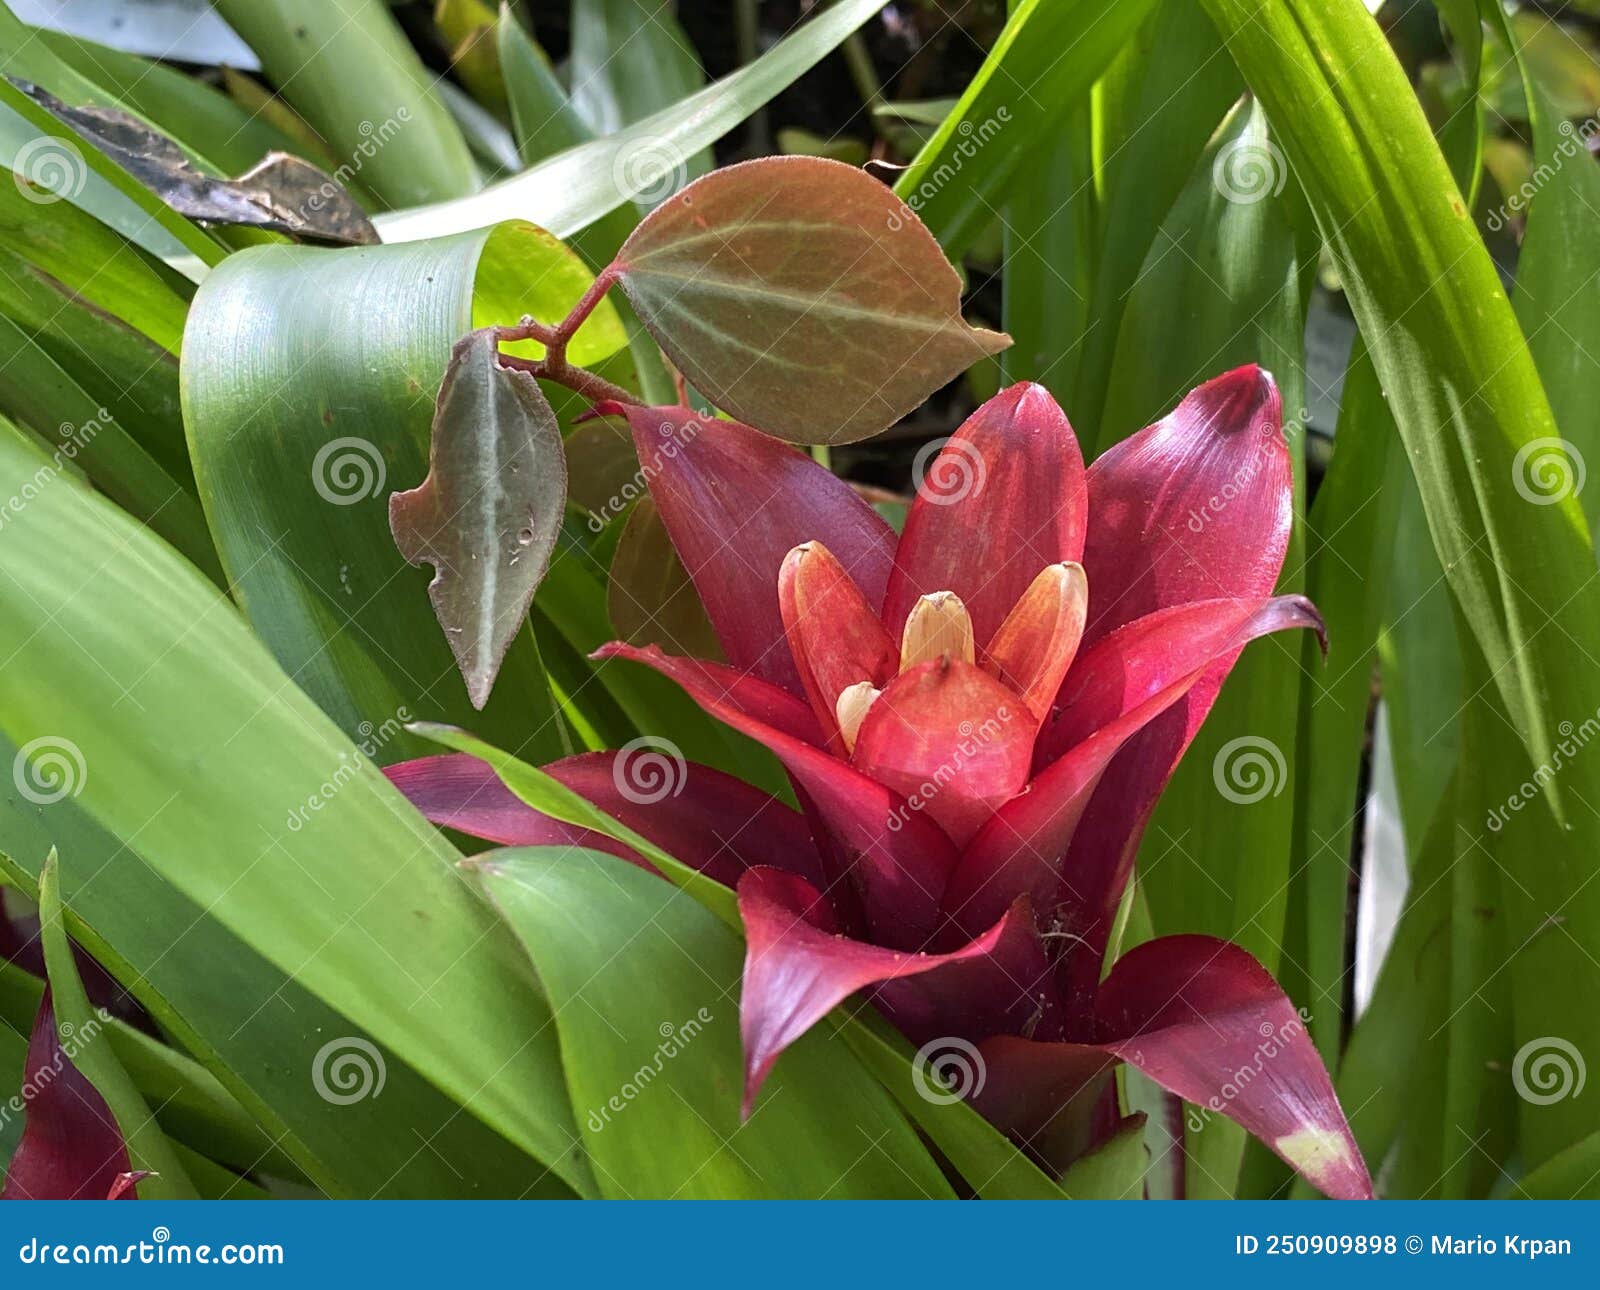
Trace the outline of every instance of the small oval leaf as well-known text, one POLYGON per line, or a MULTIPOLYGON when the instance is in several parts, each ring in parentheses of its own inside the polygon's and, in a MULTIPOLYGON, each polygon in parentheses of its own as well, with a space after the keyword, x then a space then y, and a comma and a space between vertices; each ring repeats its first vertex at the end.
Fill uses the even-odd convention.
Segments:
POLYGON ((510 643, 522 627, 533 595, 544 575, 559 532, 566 496, 566 467, 558 421, 532 375, 500 366, 494 330, 475 330, 456 345, 438 397, 432 431, 429 474, 419 488, 390 495, 390 526, 397 546, 408 563, 435 566, 428 592, 475 707, 482 710, 510 643))
POLYGON ((864 438, 889 426, 966 368, 1011 343, 1006 335, 968 326, 960 315, 960 279, 917 216, 886 187, 859 169, 823 158, 792 156, 752 160, 717 171, 690 185, 651 213, 625 243, 615 261, 620 283, 640 319, 692 384, 733 416, 791 442, 842 443, 864 438))

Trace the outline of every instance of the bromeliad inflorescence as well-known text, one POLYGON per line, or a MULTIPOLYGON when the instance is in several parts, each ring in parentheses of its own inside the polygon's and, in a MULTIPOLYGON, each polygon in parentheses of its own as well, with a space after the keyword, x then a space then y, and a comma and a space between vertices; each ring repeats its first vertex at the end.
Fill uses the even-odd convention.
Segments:
MULTIPOLYGON (((1122 1115, 1112 1069, 1127 1061, 1170 1093, 1233 1117, 1331 1196, 1370 1196, 1371 1183, 1322 1065, 1291 1003, 1253 956, 1222 940, 1189 934, 1145 942, 1104 967, 1144 823, 1243 646, 1265 633, 1322 624, 1306 599, 1272 595, 1292 526, 1291 469, 1276 386, 1265 371, 1246 366, 1196 388, 1169 416, 1085 466, 1070 425, 1044 388, 1020 383, 978 408, 933 462, 900 536, 847 485, 803 454, 746 426, 679 409, 603 403, 598 410, 628 418, 653 499, 718 633, 726 665, 614 642, 598 656, 636 660, 675 680, 710 714, 770 747, 790 774, 800 813, 713 769, 691 766, 681 793, 642 809, 619 792, 612 754, 581 755, 548 768, 554 777, 736 891, 749 945, 741 1004, 747 1112, 781 1051, 846 998, 862 991, 917 1044, 956 1040, 975 1046, 986 1077, 972 1094, 979 1111, 1058 1169, 1116 1130, 1122 1115), (1232 1079, 1245 1065, 1261 1068, 1247 1084, 1232 1079)), ((541 815, 508 794, 484 763, 449 755, 391 767, 390 776, 432 820, 499 843, 584 843, 644 861, 616 843, 541 815)))

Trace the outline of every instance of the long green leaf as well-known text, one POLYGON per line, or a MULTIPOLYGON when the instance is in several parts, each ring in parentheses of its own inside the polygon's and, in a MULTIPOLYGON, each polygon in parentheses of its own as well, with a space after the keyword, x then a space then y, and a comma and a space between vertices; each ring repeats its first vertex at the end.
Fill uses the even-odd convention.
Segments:
MULTIPOLYGON (((1600 1013, 1572 1003, 1600 992, 1600 885, 1589 882, 1600 843, 1600 764, 1580 758, 1556 763, 1561 721, 1577 722, 1600 710, 1600 682, 1589 644, 1600 637, 1600 587, 1596 587, 1591 537, 1579 501, 1570 494, 1541 505, 1528 499, 1530 455, 1553 446, 1552 466, 1572 470, 1538 372, 1492 265, 1418 105, 1379 28, 1362 7, 1305 0, 1204 0, 1250 84, 1266 105, 1329 243, 1409 454, 1432 536, 1459 610, 1482 652, 1493 705, 1482 730, 1503 719, 1527 751, 1515 759, 1523 774, 1490 790, 1511 795, 1524 775, 1539 775, 1543 788, 1538 845, 1505 854, 1515 878, 1503 884, 1504 932, 1517 990, 1516 1038, 1561 1035, 1581 1051, 1600 1051, 1600 1013)), ((1592 1093, 1522 1110, 1523 1145, 1530 1161, 1542 1160, 1593 1126, 1592 1093)))
MULTIPOLYGON (((214 1096, 196 1104, 193 1081, 173 1075, 157 1057, 113 1036, 116 1051, 172 1136, 237 1169, 291 1178, 302 1173, 329 1196, 363 1198, 518 1197, 532 1185, 542 1194, 567 1192, 553 1175, 427 1083, 391 1050, 378 1044, 385 1079, 382 1094, 353 1108, 326 1100, 309 1077, 319 1051, 333 1039, 350 1036, 357 1028, 143 865, 130 863, 126 848, 87 817, 72 797, 40 807, 24 799, 0 811, 0 876, 26 894, 36 893, 38 858, 58 840, 68 858, 68 930, 245 1109, 219 1122, 214 1096), (31 858, 31 869, 5 854, 31 858)), ((21 1011, 5 1009, 15 1026, 26 1027, 37 1010, 37 988, 21 1011)), ((0 764, 14 765, 20 748, 0 735, 0 764)), ((20 970, 0 971, 0 996, 14 994, 20 970)))
MULTIPOLYGON (((186 330, 182 372, 185 419, 203 503, 236 596, 258 633, 292 676, 350 736, 363 740, 380 730, 385 762, 425 751, 397 727, 412 719, 468 720, 475 713, 427 597, 428 572, 406 566, 389 530, 388 493, 417 486, 426 475, 434 398, 454 344, 474 327, 515 322, 523 313, 558 321, 592 281, 579 260, 553 239, 528 225, 508 225, 435 242, 332 250, 285 246, 253 248, 228 259, 197 294, 186 330)), ((568 751, 531 631, 524 628, 506 658, 494 696, 477 722, 492 737, 546 762, 568 751)), ((574 362, 593 362, 623 347, 625 336, 614 312, 603 304, 572 340, 574 362)))
MULTIPOLYGON (((595 134, 610 135, 698 92, 705 84, 705 75, 693 46, 670 7, 643 0, 584 0, 574 6, 569 67, 573 106, 595 134)), ((708 168, 709 156, 701 158, 697 174, 708 168)))
POLYGON ((560 237, 570 236, 641 192, 652 189, 693 153, 712 144, 810 69, 881 8, 881 0, 843 0, 819 14, 753 62, 682 101, 618 133, 569 149, 517 176, 491 186, 467 199, 382 216, 376 221, 386 241, 409 241, 485 227, 509 219, 529 219, 560 237))
POLYGON ((1600 1130, 1562 1151, 1516 1183, 1509 1194, 1517 1199, 1576 1200, 1600 1200, 1600 1130))
MULTIPOLYGON (((1105 89, 1097 98, 1099 238, 1087 319, 1075 381, 1063 372, 1059 382, 1068 388, 1071 408, 1086 426, 1099 427, 1097 447, 1103 451, 1121 431, 1100 426, 1101 411, 1119 395, 1112 364, 1126 349, 1121 336, 1123 312, 1147 265, 1185 254, 1208 264, 1204 242, 1178 248, 1160 232, 1204 153, 1211 166, 1212 190, 1242 205, 1271 204, 1281 211, 1296 195, 1281 192, 1286 177, 1281 157, 1266 130, 1229 133, 1220 149, 1206 147, 1243 88, 1240 77, 1204 12, 1190 0, 1163 0, 1146 19, 1143 42, 1130 45, 1117 59, 1105 80, 1122 86, 1118 96, 1105 89), (1121 100, 1115 113, 1103 106, 1106 99, 1121 100)), ((1237 284, 1224 280, 1218 284, 1223 294, 1234 294, 1237 284)), ((1193 272, 1193 265, 1179 264, 1168 271, 1193 272)))
POLYGON ((1306 937, 1304 972, 1312 1015, 1309 1028, 1331 1070, 1336 1069, 1344 1031, 1345 958, 1352 840, 1360 814, 1359 781, 1375 674, 1377 639, 1394 557, 1399 494, 1407 484, 1398 439, 1369 360, 1360 349, 1349 365, 1343 385, 1335 452, 1309 517, 1306 591, 1322 613, 1328 629, 1329 651, 1323 666, 1309 641, 1300 689, 1302 767, 1297 782, 1298 835, 1294 858, 1306 937))
POLYGON ((194 1186, 158 1124, 103 1034, 104 1022, 91 1004, 80 979, 62 919, 59 865, 54 849, 44 861, 39 880, 39 905, 41 933, 57 1027, 72 1062, 105 1100, 127 1147, 132 1169, 153 1174, 140 1188, 145 1199, 195 1199, 194 1186))
MULTIPOLYGON (((455 854, 284 673, 213 588, 161 543, 114 507, 76 488, 43 488, 8 528, 0 561, 0 726, 23 750, 13 767, 18 785, 36 782, 35 801, 73 799, 127 848, 118 865, 141 861, 276 965, 349 1018, 354 1038, 369 1032, 466 1108, 584 1192, 593 1187, 585 1162, 571 1150, 576 1136, 545 1004, 517 950, 454 871, 455 854), (51 780, 25 777, 46 755, 67 772, 51 780)), ((15 488, 34 460, 25 450, 0 440, 0 487, 15 488)), ((301 1051, 302 1070, 317 1070, 315 1057, 301 1051)))
POLYGON ((950 1186, 899 1110, 838 1038, 818 1029, 788 1050, 773 1074, 772 1087, 751 1118, 742 1123, 738 991, 744 955, 741 939, 704 908, 660 879, 610 855, 573 847, 495 851, 472 862, 473 871, 527 949, 554 1009, 571 1099, 603 1194, 613 1198, 950 1197, 950 1186))
POLYGON ((1027 0, 1015 9, 984 63, 946 119, 894 186, 898 196, 922 218, 952 258, 959 258, 1002 206, 1009 185, 1031 152, 1054 136, 1061 112, 1086 92, 1152 9, 1157 0, 1027 0))
POLYGON ((34 431, 43 460, 42 466, 51 476, 80 468, 95 485, 163 537, 216 582, 223 578, 198 501, 153 460, 122 426, 15 324, 0 314, 0 410, 34 431))
POLYGON ((433 88, 433 79, 382 0, 215 0, 218 11, 258 55, 267 74, 287 100, 328 142, 340 160, 340 174, 390 207, 461 197, 476 190, 478 178, 465 140, 433 88))

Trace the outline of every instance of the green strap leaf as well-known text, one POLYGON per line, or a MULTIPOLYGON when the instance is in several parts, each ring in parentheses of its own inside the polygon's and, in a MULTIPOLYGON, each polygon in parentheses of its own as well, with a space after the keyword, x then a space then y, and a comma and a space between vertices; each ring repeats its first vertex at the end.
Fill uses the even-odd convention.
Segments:
POLYGON ((168 541, 213 580, 222 583, 222 573, 198 501, 155 462, 104 407, 99 405, 14 323, 0 315, 0 408, 31 428, 37 436, 45 470, 50 477, 80 469, 99 488, 168 541))
MULTIPOLYGON (((127 848, 88 818, 71 795, 43 808, 0 810, 0 877, 28 895, 37 892, 37 859, 30 870, 9 856, 39 856, 59 839, 73 886, 67 930, 244 1109, 233 1117, 183 1074, 170 1071, 171 1049, 153 1054, 112 1035, 116 1051, 170 1136, 238 1170, 261 1170, 289 1180, 302 1175, 329 1196, 359 1198, 519 1197, 531 1186, 540 1194, 571 1194, 549 1171, 435 1089, 387 1047, 376 1045, 385 1075, 381 1098, 364 1100, 354 1109, 325 1100, 310 1077, 322 1048, 357 1031, 352 1023, 259 954, 143 865, 129 865, 127 848), (418 1131, 433 1149, 418 1151, 418 1131), (455 1162, 474 1161, 470 1177, 455 1162)), ((26 1034, 38 1005, 39 986, 17 969, 0 969, 0 1011, 26 1034), (19 981, 33 983, 19 1001, 19 981)), ((0 736, 0 765, 14 765, 20 748, 0 736)))
POLYGON ((685 158, 715 142, 806 72, 881 9, 881 0, 839 0, 752 62, 698 92, 620 132, 567 150, 515 177, 495 184, 469 198, 379 217, 376 222, 386 242, 409 241, 474 229, 513 219, 529 219, 560 237, 570 236, 613 209, 639 196, 662 196, 685 158))
POLYGON ((53 849, 41 869, 38 892, 42 939, 58 1031, 71 1061, 106 1101, 127 1146, 132 1169, 154 1175, 139 1185, 146 1199, 194 1199, 198 1195, 183 1166, 103 1034, 109 1018, 91 1005, 80 979, 63 923, 59 866, 53 849))
MULTIPOLYGON (((1482 658, 1467 659, 1467 692, 1483 710, 1471 720, 1502 766, 1464 786, 1463 843, 1485 846, 1455 892, 1457 916, 1467 920, 1487 887, 1483 865, 1497 865, 1503 941, 1514 983, 1516 1048, 1555 1035, 1583 1052, 1600 1052, 1600 1012, 1572 1004, 1600 993, 1600 885, 1590 881, 1600 844, 1600 760, 1577 755, 1567 733, 1600 710, 1600 684, 1591 644, 1600 637, 1600 598, 1591 533, 1571 487, 1540 494, 1540 480, 1577 478, 1529 347, 1420 109, 1376 22, 1360 7, 1301 0, 1204 0, 1253 89, 1263 98, 1330 245, 1411 461, 1431 535, 1462 620, 1482 658), (1514 838, 1480 823, 1490 802, 1518 796, 1524 780, 1541 786, 1540 804, 1523 803, 1514 838)), ((1539 1163, 1593 1128, 1596 1089, 1582 1096, 1516 1107, 1523 1158, 1539 1163)), ((1485 1062, 1499 1042, 1464 1016, 1455 1110, 1481 1105, 1485 1062)), ((1495 970, 1485 937, 1455 957, 1452 995, 1463 1000, 1495 970)), ((1453 1139, 1442 1148, 1446 1163, 1468 1146, 1453 1139)), ((1511 1090, 1502 1082, 1494 1096, 1505 1106, 1511 1090)))
MULTIPOLYGON (((546 1006, 514 945, 454 871, 455 853, 293 683, 210 584, 113 504, 74 488, 44 488, 8 528, 0 559, 0 724, 19 747, 18 780, 47 752, 71 773, 43 783, 35 797, 70 797, 124 845, 117 868, 139 861, 350 1021, 344 1038, 385 1044, 463 1107, 583 1192, 594 1190, 586 1163, 570 1149, 576 1136, 546 1006)), ((0 438, 0 490, 11 489, 32 470, 30 453, 0 438)))
POLYGON ((741 939, 707 911, 656 877, 615 857, 577 848, 495 850, 470 862, 470 869, 525 946, 553 1005, 572 1104, 604 1195, 614 1198, 952 1197, 948 1183, 899 1110, 837 1037, 821 1028, 788 1050, 774 1075, 775 1092, 749 1121, 740 1122, 738 991, 744 955, 741 939))
MULTIPOLYGON (((596 135, 612 134, 686 98, 705 87, 705 75, 694 48, 671 8, 648 0, 587 0, 573 8, 569 73, 573 107, 596 135)), ((709 166, 709 156, 700 159, 700 174, 709 166)))
POLYGON ((1346 938, 1353 833, 1360 816, 1360 774, 1376 665, 1376 645, 1395 550, 1396 532, 1400 495, 1408 485, 1403 456, 1375 374, 1359 343, 1343 382, 1335 451, 1309 517, 1306 591, 1328 624, 1329 651, 1325 662, 1308 646, 1300 689, 1300 714, 1304 727, 1294 870, 1300 875, 1306 942, 1304 970, 1312 1014, 1309 1028, 1331 1070, 1337 1068, 1343 1033, 1346 938))
POLYGON ((462 197, 478 188, 478 175, 464 138, 433 88, 433 79, 383 0, 217 0, 216 9, 259 56, 266 74, 283 95, 331 146, 352 183, 390 207, 462 197))
MULTIPOLYGON (((1531 508, 1511 487, 1526 463, 1517 457, 1528 444, 1556 434, 1550 406, 1499 279, 1402 71, 1377 24, 1363 7, 1308 0, 1203 0, 1250 84, 1267 109, 1331 249, 1407 446, 1444 568, 1522 739, 1537 762, 1553 747, 1554 712, 1594 711, 1600 684, 1575 643, 1600 638, 1600 588, 1594 587, 1591 539, 1576 499, 1531 508), (1545 630, 1552 612, 1560 614, 1560 630, 1545 630)), ((1566 816, 1561 787, 1550 787, 1551 808, 1566 816)), ((1600 785, 1600 767, 1584 777, 1600 785)))
POLYGON ((1012 181, 1034 149, 1055 136, 1061 113, 1083 97, 1152 9, 1157 0, 1028 0, 1017 6, 987 58, 953 109, 895 186, 895 193, 920 216, 953 259, 961 255, 992 220, 1012 181))

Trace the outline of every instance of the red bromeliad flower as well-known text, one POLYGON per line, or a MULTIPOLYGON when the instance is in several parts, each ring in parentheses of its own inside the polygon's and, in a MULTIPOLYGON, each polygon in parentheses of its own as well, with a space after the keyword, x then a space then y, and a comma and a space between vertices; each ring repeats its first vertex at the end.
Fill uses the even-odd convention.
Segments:
MULTIPOLYGON (((1167 418, 1113 448, 1086 470, 1071 426, 1043 387, 1019 383, 976 410, 930 466, 900 537, 842 481, 804 455, 747 427, 678 409, 606 407, 629 418, 653 499, 721 639, 728 666, 612 643, 599 656, 635 659, 674 679, 710 714, 768 746, 789 771, 803 814, 722 773, 691 766, 679 794, 642 806, 616 753, 575 756, 548 771, 676 856, 735 888, 748 942, 741 1006, 748 1108, 780 1052, 847 997, 863 990, 916 1043, 974 1047, 984 1078, 969 1091, 978 1109, 1049 1164, 1061 1166, 1116 1127, 1112 1066, 1125 1060, 1172 1094, 1235 1119, 1331 1196, 1370 1197, 1370 1180, 1324 1069, 1293 1006, 1263 967, 1236 945, 1196 934, 1143 943, 1103 972, 1112 927, 1149 814, 1244 645, 1260 634, 1322 624, 1304 597, 1272 595, 1293 524, 1291 469, 1276 386, 1261 369, 1246 366, 1198 387, 1167 418)), ((390 768, 390 776, 433 821, 503 844, 584 843, 635 859, 617 843, 541 816, 510 795, 483 762, 439 756, 390 768)))

